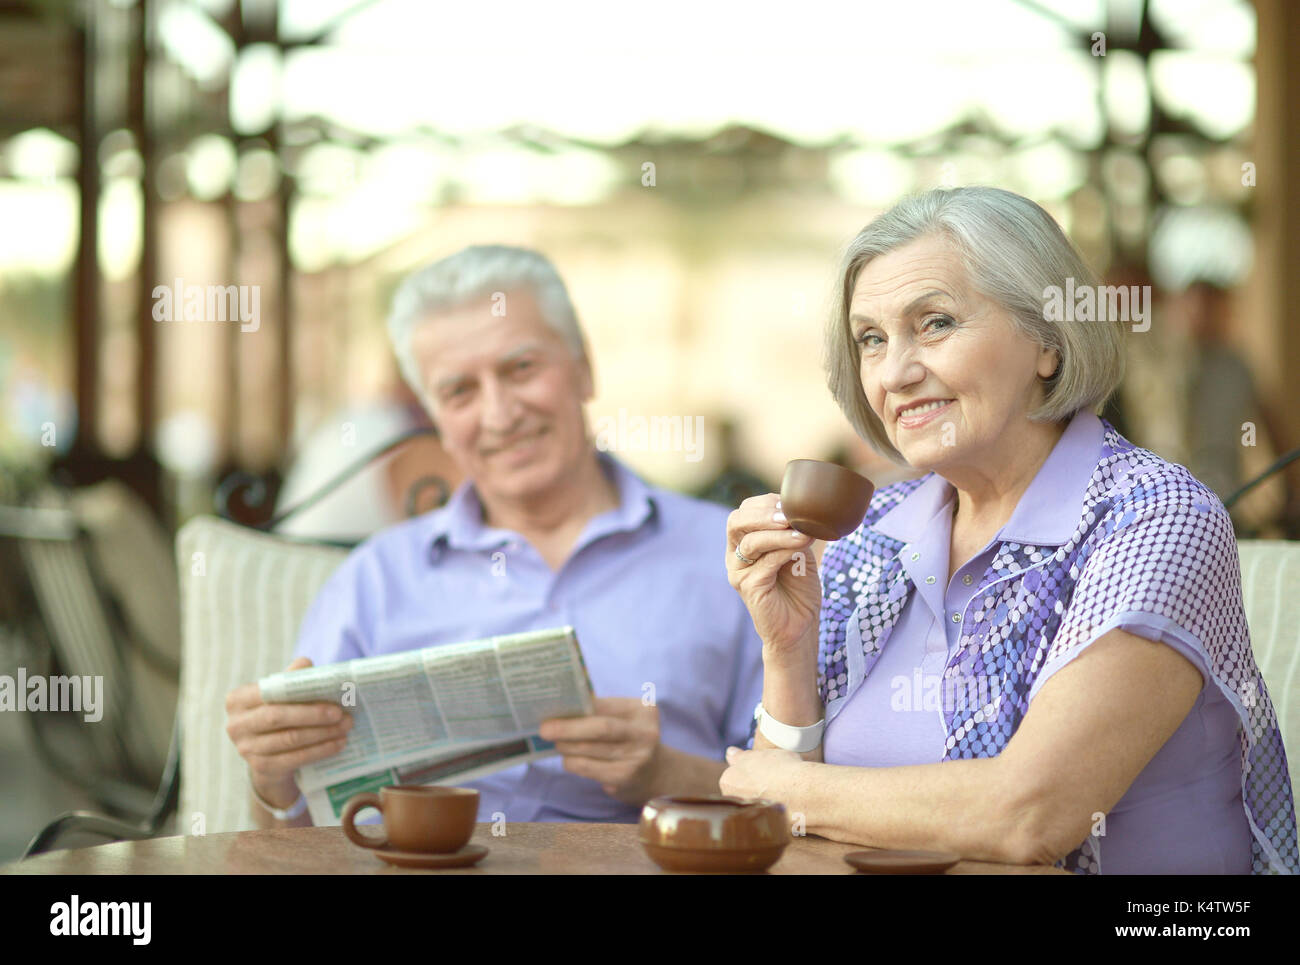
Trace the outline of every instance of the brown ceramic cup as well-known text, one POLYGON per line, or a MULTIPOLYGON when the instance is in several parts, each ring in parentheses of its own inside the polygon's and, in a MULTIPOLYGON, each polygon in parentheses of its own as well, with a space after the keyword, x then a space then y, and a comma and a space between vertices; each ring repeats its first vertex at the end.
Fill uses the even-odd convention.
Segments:
POLYGON ((774 802, 715 795, 711 796, 669 796, 652 799, 643 807, 637 835, 650 858, 664 870, 706 872, 762 872, 778 860, 792 837, 784 805, 774 802))
POLYGON ((476 789, 436 786, 389 786, 381 788, 379 793, 367 792, 353 796, 345 805, 341 818, 342 829, 351 842, 365 848, 383 848, 406 852, 445 853, 458 851, 468 843, 474 829, 478 811, 479 793, 476 789), (355 825, 355 815, 365 807, 374 807, 381 812, 386 837, 380 838, 361 833, 355 825))
POLYGON ((874 484, 864 476, 832 463, 806 459, 796 459, 787 463, 781 487, 781 508, 790 526, 801 533, 822 540, 837 540, 853 532, 861 524, 874 491, 874 484))

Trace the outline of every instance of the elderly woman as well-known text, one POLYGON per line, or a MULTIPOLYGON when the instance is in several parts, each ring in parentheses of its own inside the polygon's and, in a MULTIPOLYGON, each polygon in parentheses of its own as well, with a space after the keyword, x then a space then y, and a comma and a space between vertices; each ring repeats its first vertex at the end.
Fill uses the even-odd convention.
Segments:
POLYGON ((951 851, 969 859, 1009 863, 1055 863, 1085 873, 1254 873, 1298 871, 1296 825, 1285 756, 1271 701, 1251 654, 1230 517, 1212 492, 1182 468, 1132 444, 1095 415, 1122 377, 1122 321, 1054 321, 1061 298, 1096 282, 1053 219, 1032 201, 999 189, 937 190, 903 202, 868 225, 851 244, 840 269, 839 302, 827 339, 830 390, 856 431, 879 450, 925 475, 878 490, 858 531, 828 547, 817 569, 808 538, 788 527, 776 494, 748 498, 728 519, 727 569, 763 640, 764 685, 752 750, 731 749, 720 786, 728 794, 779 799, 816 835, 875 847, 951 851))

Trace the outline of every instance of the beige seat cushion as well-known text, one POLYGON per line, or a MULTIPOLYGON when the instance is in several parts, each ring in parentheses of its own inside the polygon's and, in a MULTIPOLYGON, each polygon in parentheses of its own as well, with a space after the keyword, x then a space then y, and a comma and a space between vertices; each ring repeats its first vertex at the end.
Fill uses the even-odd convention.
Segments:
POLYGON ((321 545, 296 543, 211 517, 197 517, 181 528, 176 541, 182 616, 182 654, 179 710, 182 732, 178 832, 189 835, 201 826, 206 834, 254 828, 245 764, 226 734, 225 698, 229 690, 284 668, 291 660, 302 616, 325 581, 347 554, 345 550, 321 545))
POLYGON ((1284 541, 1241 541, 1238 545, 1241 564, 1244 603, 1255 657, 1276 710, 1288 759, 1289 770, 1293 789, 1300 787, 1300 543, 1284 541))

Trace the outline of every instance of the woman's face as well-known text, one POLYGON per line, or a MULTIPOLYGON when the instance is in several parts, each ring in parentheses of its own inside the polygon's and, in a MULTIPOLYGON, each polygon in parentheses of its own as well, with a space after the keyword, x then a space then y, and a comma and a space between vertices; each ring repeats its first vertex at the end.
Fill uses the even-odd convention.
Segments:
POLYGON ((1032 425, 1026 416, 1044 397, 1039 377, 1047 378, 1056 370, 1057 354, 1020 335, 1006 310, 975 290, 954 248, 941 236, 926 236, 870 261, 859 273, 850 303, 850 329, 860 351, 860 376, 866 397, 894 446, 914 468, 941 473, 974 470, 988 476, 1012 458, 1032 425))

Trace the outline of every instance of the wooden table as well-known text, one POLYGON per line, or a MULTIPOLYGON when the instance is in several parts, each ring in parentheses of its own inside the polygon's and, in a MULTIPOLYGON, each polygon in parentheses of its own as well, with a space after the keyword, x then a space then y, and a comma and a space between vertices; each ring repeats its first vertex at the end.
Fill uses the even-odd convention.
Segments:
MULTIPOLYGON (((394 868, 346 840, 340 828, 294 828, 158 838, 52 852, 0 867, 0 874, 103 874, 124 875, 227 874, 499 874, 504 875, 561 874, 664 874, 647 856, 637 840, 636 824, 517 823, 505 825, 505 835, 493 836, 491 824, 478 824, 472 840, 491 849, 488 855, 472 868, 429 871, 394 868)), ((843 854, 862 848, 811 836, 796 838, 769 872, 776 874, 856 874, 842 859, 843 854)), ((947 874, 1067 874, 1051 866, 1017 866, 965 861, 948 870, 947 874)))

